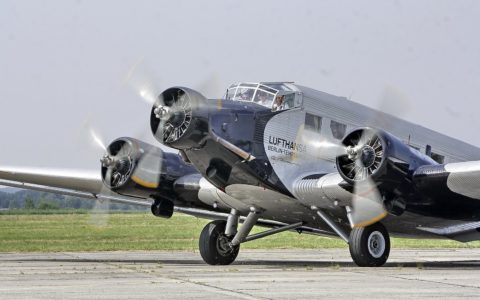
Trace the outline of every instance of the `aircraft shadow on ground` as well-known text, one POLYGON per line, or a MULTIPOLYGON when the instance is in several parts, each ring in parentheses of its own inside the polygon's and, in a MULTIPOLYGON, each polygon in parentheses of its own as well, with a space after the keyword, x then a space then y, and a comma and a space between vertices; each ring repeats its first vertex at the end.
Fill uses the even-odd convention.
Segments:
MULTIPOLYGON (((207 266, 202 260, 196 259, 133 259, 96 259, 74 258, 51 259, 45 258, 39 258, 37 259, 28 259, 4 260, 5 261, 32 262, 47 262, 70 263, 121 263, 144 264, 184 265, 202 265, 207 266)), ((239 260, 230 266, 266 266, 270 268, 276 268, 280 269, 291 268, 338 268, 343 267, 354 268, 357 266, 352 262, 340 261, 292 260, 251 260, 245 261, 239 260)), ((480 260, 463 260, 461 261, 423 262, 419 261, 403 261, 387 263, 383 268, 406 268, 429 269, 476 269, 480 270, 480 260)))

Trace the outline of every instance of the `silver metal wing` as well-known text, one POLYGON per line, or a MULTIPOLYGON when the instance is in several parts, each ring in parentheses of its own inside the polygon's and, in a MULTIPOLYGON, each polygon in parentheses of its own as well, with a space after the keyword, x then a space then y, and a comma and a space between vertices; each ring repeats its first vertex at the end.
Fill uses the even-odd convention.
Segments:
POLYGON ((53 193, 84 198, 94 200, 106 200, 119 203, 146 206, 151 206, 151 201, 122 196, 111 191, 105 188, 99 172, 72 170, 63 170, 43 168, 9 167, 0 167, 0 185, 27 189, 53 193))

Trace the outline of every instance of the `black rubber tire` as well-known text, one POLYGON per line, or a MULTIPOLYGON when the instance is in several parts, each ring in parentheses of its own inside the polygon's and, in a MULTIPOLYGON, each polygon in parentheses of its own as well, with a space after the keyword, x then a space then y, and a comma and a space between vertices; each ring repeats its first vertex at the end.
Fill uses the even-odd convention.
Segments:
POLYGON ((363 267, 379 267, 385 264, 389 256, 390 250, 390 240, 388 232, 384 225, 380 223, 376 223, 369 226, 361 228, 355 228, 351 231, 350 236, 350 240, 349 247, 351 256, 356 265, 363 267), (385 241, 385 248, 383 252, 380 257, 373 257, 368 248, 368 242, 370 235, 375 232, 381 233, 385 241))
POLYGON ((221 251, 219 247, 219 243, 232 240, 225 235, 226 222, 221 220, 217 220, 209 223, 205 226, 200 235, 199 242, 199 247, 200 253, 203 259, 207 264, 214 265, 228 265, 234 262, 239 252, 240 247, 239 245, 235 247, 226 249, 226 251, 221 251))

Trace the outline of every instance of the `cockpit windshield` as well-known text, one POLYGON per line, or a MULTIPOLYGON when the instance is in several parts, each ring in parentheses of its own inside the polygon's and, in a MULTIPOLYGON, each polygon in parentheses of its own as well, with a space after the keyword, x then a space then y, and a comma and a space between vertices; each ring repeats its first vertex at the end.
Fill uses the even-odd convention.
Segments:
POLYGON ((295 90, 293 85, 288 83, 239 83, 237 84, 232 84, 227 90, 225 97, 228 100, 239 101, 254 102, 260 105, 270 108, 275 111, 290 108, 297 106, 295 101, 296 95, 295 90))

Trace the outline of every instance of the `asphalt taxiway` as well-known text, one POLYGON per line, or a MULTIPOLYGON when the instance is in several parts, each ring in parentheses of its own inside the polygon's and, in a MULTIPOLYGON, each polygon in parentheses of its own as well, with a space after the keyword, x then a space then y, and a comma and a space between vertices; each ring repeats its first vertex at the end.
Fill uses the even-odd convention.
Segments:
POLYGON ((229 266, 210 266, 203 263, 198 252, 167 252, 163 251, 133 252, 57 253, 0 253, 0 299, 226 299, 309 299, 354 298, 377 299, 480 298, 480 249, 393 250, 388 264, 382 268, 359 268, 353 265, 346 249, 308 250, 241 251, 235 263, 229 266))

